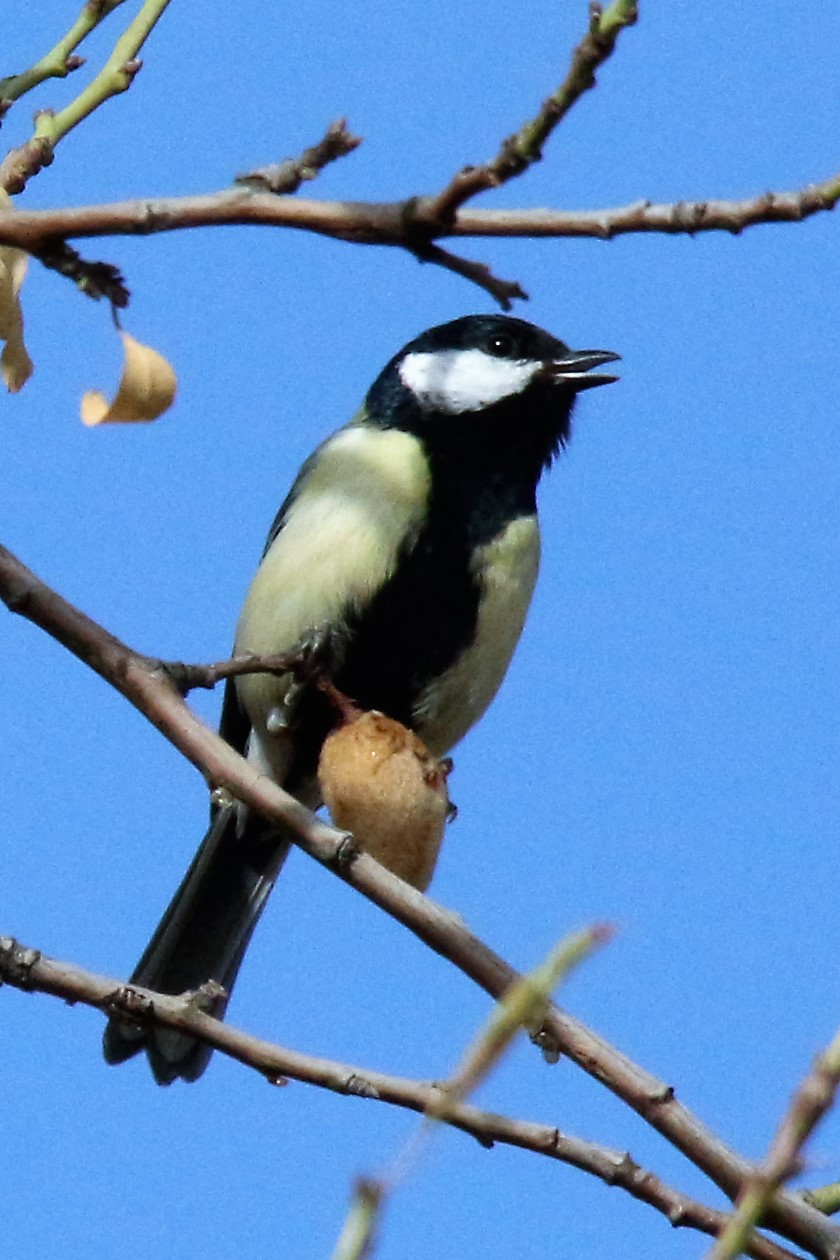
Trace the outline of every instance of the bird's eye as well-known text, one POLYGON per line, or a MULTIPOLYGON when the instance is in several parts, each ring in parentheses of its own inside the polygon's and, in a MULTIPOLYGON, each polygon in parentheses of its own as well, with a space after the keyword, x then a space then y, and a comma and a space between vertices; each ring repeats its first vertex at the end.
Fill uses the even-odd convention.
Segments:
POLYGON ((512 337, 505 333, 496 333, 488 337, 485 342, 484 348, 487 353, 495 357, 512 357, 514 352, 514 343, 512 337))

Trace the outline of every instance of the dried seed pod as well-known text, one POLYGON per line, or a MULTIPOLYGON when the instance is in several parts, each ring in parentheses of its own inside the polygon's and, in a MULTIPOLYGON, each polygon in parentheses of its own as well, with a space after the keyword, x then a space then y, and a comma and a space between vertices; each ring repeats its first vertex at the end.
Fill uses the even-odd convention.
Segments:
POLYGON ((377 712, 366 712, 331 733, 323 744, 318 771, 323 798, 336 825, 351 831, 361 847, 394 873, 423 892, 427 888, 433 873, 450 807, 446 783, 449 764, 434 757, 419 738, 400 723, 377 712))

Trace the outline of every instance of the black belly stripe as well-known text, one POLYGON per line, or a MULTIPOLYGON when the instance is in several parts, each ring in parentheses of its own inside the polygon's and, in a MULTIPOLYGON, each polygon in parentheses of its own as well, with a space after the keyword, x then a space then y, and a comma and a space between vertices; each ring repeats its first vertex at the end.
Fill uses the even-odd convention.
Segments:
MULTIPOLYGON (((451 478, 448 467, 434 469, 433 490, 427 520, 413 545, 401 557, 394 574, 365 608, 348 618, 343 667, 335 674, 335 685, 363 709, 377 709, 413 728, 415 704, 431 684, 448 670, 475 640, 481 592, 480 579, 474 568, 475 550, 493 541, 515 519, 535 512, 534 490, 499 474, 478 476, 468 481, 451 478)), ((303 707, 295 736, 295 759, 289 782, 292 791, 313 774, 320 747, 336 718, 322 696, 310 695, 303 707)))

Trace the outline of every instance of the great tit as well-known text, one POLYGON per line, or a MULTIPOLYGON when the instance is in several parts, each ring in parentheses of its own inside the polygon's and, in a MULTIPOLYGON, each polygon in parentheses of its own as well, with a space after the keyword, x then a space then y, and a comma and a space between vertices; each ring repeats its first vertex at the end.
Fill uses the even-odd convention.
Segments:
MULTIPOLYGON (((617 379, 593 370, 619 358, 606 350, 573 351, 555 337, 525 321, 496 315, 473 315, 430 329, 406 345, 379 374, 355 418, 317 448, 304 463, 270 530, 260 566, 248 592, 235 635, 235 653, 284 653, 314 635, 327 635, 333 685, 363 710, 378 710, 412 728, 436 756, 448 752, 483 714, 501 684, 521 632, 537 574, 540 544, 535 502, 538 480, 570 438, 570 417, 578 392, 617 379)), ((223 987, 209 1008, 221 1018, 250 937, 289 848, 289 837, 236 803, 214 807, 208 832, 130 981, 171 995, 197 989, 211 979, 223 987)), ((315 773, 320 748, 336 718, 322 692, 289 675, 252 674, 227 682, 219 733, 255 765, 312 809, 320 804, 315 773)), ((210 1058, 209 1048, 175 1031, 133 1025, 113 1017, 104 1035, 106 1061, 118 1064, 144 1048, 158 1083, 198 1079, 210 1058)))

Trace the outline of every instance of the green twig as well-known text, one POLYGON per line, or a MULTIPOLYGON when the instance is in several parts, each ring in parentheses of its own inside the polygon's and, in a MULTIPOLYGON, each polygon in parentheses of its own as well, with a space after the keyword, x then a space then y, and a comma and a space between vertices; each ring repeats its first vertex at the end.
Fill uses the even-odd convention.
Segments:
POLYGON ((476 1090, 500 1059, 519 1030, 524 1029, 534 1034, 541 1028, 552 993, 574 969, 610 938, 612 931, 607 925, 596 925, 565 937, 536 968, 520 977, 493 1008, 484 1027, 464 1054, 461 1062, 448 1081, 441 1086, 442 1096, 441 1106, 428 1112, 431 1120, 445 1115, 447 1097, 460 1102, 476 1090))
POLYGON ((366 1260, 372 1254, 376 1239, 377 1229, 385 1188, 381 1182, 361 1177, 356 1183, 354 1199, 348 1212, 333 1254, 332 1260, 366 1260))
MULTIPOLYGON (((34 135, 22 145, 10 151, 0 164, 0 187, 12 195, 21 192, 30 178, 52 162, 55 146, 63 137, 108 99, 127 90, 142 64, 136 57, 170 0, 145 0, 138 13, 114 46, 113 51, 100 71, 80 94, 61 111, 43 110, 36 114, 34 135)), ((91 0, 101 21, 103 3, 109 13, 121 0, 91 0)))
POLYGON ((638 17, 638 7, 637 0, 615 0, 597 15, 598 31, 602 38, 615 40, 623 28, 636 22, 638 17))
POLYGON ((391 1170, 382 1178, 363 1177, 357 1181, 355 1194, 331 1260, 365 1260, 371 1253, 387 1195, 404 1179, 429 1131, 430 1124, 447 1119, 452 1104, 458 1105, 479 1086, 503 1055, 520 1028, 537 1029, 542 1023, 553 991, 569 973, 610 937, 611 929, 602 924, 565 937, 538 967, 517 979, 494 1007, 484 1027, 467 1050, 454 1073, 440 1085, 437 1100, 427 1109, 423 1126, 413 1134, 394 1161, 391 1170))
MULTIPOLYGON (((735 1212, 708 1255, 708 1260, 734 1260, 746 1250, 752 1231, 767 1212, 775 1194, 787 1180, 799 1171, 802 1148, 815 1127, 833 1104, 840 1081, 840 1029, 828 1047, 817 1059, 811 1071, 800 1084, 779 1127, 766 1157, 746 1186, 740 1198, 735 1212)), ((820 1206, 813 1193, 808 1196, 813 1205, 820 1206)))
POLYGON ((840 1211, 840 1182, 835 1182, 804 1191, 803 1196, 810 1204, 827 1215, 833 1215, 840 1211))
POLYGON ((75 50, 83 41, 123 0, 88 0, 69 30, 42 58, 26 71, 0 79, 0 101, 6 107, 48 79, 65 77, 84 63, 82 58, 73 56, 75 50))
POLYGON ((136 59, 137 54, 171 0, 144 0, 139 12, 117 41, 104 66, 87 87, 60 112, 43 111, 36 119, 35 137, 46 140, 52 147, 105 101, 127 90, 141 65, 136 59))

